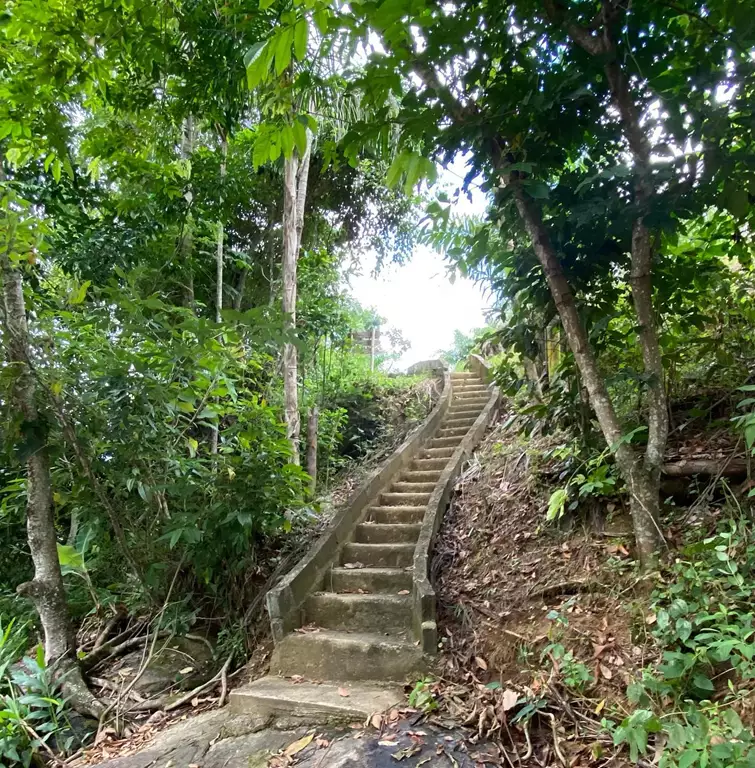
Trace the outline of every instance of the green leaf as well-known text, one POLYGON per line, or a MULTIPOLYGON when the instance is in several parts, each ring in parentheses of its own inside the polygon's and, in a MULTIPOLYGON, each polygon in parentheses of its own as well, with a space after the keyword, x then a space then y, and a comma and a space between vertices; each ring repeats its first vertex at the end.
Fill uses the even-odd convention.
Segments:
POLYGON ((695 749, 691 748, 685 750, 678 759, 678 768, 689 768, 697 762, 699 758, 699 752, 695 749))
POLYGON ((395 156, 388 170, 386 177, 386 184, 390 187, 395 187, 402 173, 405 168, 409 158, 408 153, 402 152, 395 156))
POLYGON ((731 731, 733 736, 736 737, 740 735, 744 729, 743 724, 738 714, 734 709, 729 708, 724 711, 723 716, 724 721, 731 731))
POLYGON ((692 677, 692 685, 701 691, 708 692, 713 692, 715 689, 713 683, 707 676, 701 673, 695 673, 692 677))
POLYGON ((739 183, 730 179, 725 182, 723 192, 723 204, 735 218, 741 218, 745 217, 749 210, 749 196, 747 190, 739 183))
POLYGON ((537 180, 528 180, 523 180, 522 185, 524 186, 525 190, 529 196, 535 199, 546 199, 550 196, 550 191, 547 185, 543 181, 537 180))
POLYGON ((275 0, 260 0, 259 5, 260 10, 265 10, 269 8, 274 4, 275 0))
POLYGON ((280 142, 284 156, 288 158, 292 155, 294 146, 294 136, 292 126, 286 125, 281 129, 280 142))
POLYGON ((323 35, 327 33, 329 26, 330 13, 329 10, 323 8, 314 12, 313 17, 316 25, 319 31, 323 35))
POLYGON ((58 562, 61 566, 75 570, 84 570, 84 559, 82 554, 77 551, 73 546, 57 543, 58 562))
POLYGON ((568 492, 566 488, 561 488, 553 492, 550 497, 547 514, 547 520, 551 521, 559 519, 563 516, 565 509, 565 504, 568 496, 568 492))
POLYGON ((307 137, 307 130, 305 126, 301 121, 295 120, 291 127, 292 128, 293 138, 300 156, 303 156, 306 150, 308 138, 307 137))
POLYGON ((676 622, 675 628, 678 636, 683 642, 687 641, 691 635, 692 630, 692 626, 690 621, 684 618, 679 618, 676 622))
POLYGON ((92 282, 88 280, 82 283, 70 292, 68 298, 68 303, 72 305, 78 305, 83 303, 86 297, 87 291, 92 282))
POLYGON ((276 74, 280 76, 284 72, 291 62, 292 53, 293 31, 293 27, 286 27, 277 35, 275 43, 275 68, 276 74))
POLYGON ((294 30, 294 53, 298 61, 302 61, 306 58, 309 29, 307 18, 302 18, 297 21, 294 30))
POLYGON ((748 449, 752 449, 755 444, 755 423, 751 423, 746 426, 744 432, 745 441, 748 449))

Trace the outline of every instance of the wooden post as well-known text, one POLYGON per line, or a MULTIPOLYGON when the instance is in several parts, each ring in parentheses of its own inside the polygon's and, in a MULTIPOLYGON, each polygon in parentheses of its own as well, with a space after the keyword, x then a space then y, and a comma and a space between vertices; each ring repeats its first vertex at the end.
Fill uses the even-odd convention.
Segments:
POLYGON ((319 412, 318 405, 313 405, 309 412, 307 424, 307 450, 306 457, 307 471, 310 476, 310 494, 313 498, 316 489, 317 473, 318 428, 319 412))

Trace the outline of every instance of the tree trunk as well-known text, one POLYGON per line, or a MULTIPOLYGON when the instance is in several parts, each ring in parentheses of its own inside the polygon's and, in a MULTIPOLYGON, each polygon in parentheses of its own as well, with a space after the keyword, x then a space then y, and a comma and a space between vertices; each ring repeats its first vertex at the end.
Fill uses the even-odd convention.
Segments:
MULTIPOLYGON (((217 223, 216 260, 216 293, 215 302, 216 306, 215 319, 218 324, 222 322, 222 316, 224 292, 224 224, 221 211, 221 216, 217 223)), ((221 131, 220 136, 221 157, 220 166, 220 201, 222 205, 224 196, 223 191, 226 174, 226 161, 228 148, 227 137, 221 131)), ((210 451, 213 455, 217 454, 219 442, 219 424, 212 427, 210 451)))
POLYGON ((312 140, 307 130, 307 142, 306 149, 303 155, 297 172, 296 199, 296 237, 297 259, 301 246, 302 236, 306 203, 309 170, 311 157, 312 140))
MULTIPOLYGON (((284 168, 283 252, 282 266, 284 330, 294 335, 296 328, 297 273, 297 265, 303 229, 311 151, 311 142, 308 135, 307 146, 300 163, 295 149, 290 157, 285 159, 284 168)), ((283 358, 285 411, 284 416, 287 429, 287 437, 291 445, 293 463, 300 463, 299 447, 301 426, 298 402, 298 355, 296 345, 287 341, 284 345, 283 358)))
POLYGON ((12 266, 10 259, 11 242, 0 256, 3 286, 6 352, 8 365, 15 371, 12 399, 23 419, 25 436, 30 443, 24 448, 29 454, 26 460, 27 536, 34 567, 33 580, 17 586, 18 593, 32 601, 39 615, 44 635, 45 660, 62 682, 64 694, 80 712, 99 716, 103 708, 84 683, 77 661, 74 637, 68 614, 66 596, 58 557, 48 450, 46 445, 47 431, 44 419, 40 418, 36 401, 36 384, 30 365, 30 347, 21 273, 12 266))
MULTIPOLYGON (((195 300, 193 270, 191 264, 191 256, 193 245, 193 222, 191 211, 193 193, 190 184, 186 194, 188 208, 181 235, 178 249, 180 262, 179 267, 179 272, 182 276, 182 283, 184 295, 184 306, 193 309, 195 300)), ((195 133, 193 116, 189 115, 185 118, 182 128, 182 135, 180 148, 181 158, 188 161, 193 153, 195 133)))
MULTIPOLYGON (((297 240, 297 179, 298 159, 295 152, 284 161, 283 251, 282 266, 283 293, 282 303, 284 331, 290 336, 294 334, 296 326, 297 270, 298 245, 297 240)), ((300 420, 298 402, 298 368, 297 349, 293 341, 285 341, 283 352, 284 400, 284 418, 286 425, 286 434, 291 446, 291 459, 293 463, 299 464, 299 448, 300 420)))
POLYGON ((577 310, 575 299, 541 218, 540 213, 521 186, 514 180, 513 191, 518 211, 532 240, 533 248, 542 267, 552 296, 600 427, 608 444, 615 453, 617 463, 630 492, 630 503, 639 558, 645 569, 654 564, 662 540, 659 524, 659 482, 644 464, 640 456, 622 437, 621 426, 577 310))
POLYGON ((645 475, 650 487, 639 490, 650 497, 652 488, 658 495, 660 491, 661 470, 668 436, 668 411, 662 355, 654 317, 652 281, 653 239, 644 219, 650 208, 653 191, 650 142, 641 124, 640 114, 632 95, 630 84, 622 66, 611 30, 625 9, 620 5, 603 1, 600 17, 602 24, 595 35, 590 28, 584 27, 564 17, 564 10, 553 0, 545 0, 544 5, 547 13, 554 22, 564 24, 571 40, 589 54, 602 62, 614 106, 618 112, 634 163, 635 182, 634 187, 637 214, 632 230, 630 282, 638 327, 637 332, 647 379, 648 409, 648 441, 644 459, 645 475))
POLYGON ((311 406, 308 416, 307 429, 307 472, 310 477, 310 482, 309 489, 311 498, 315 496, 317 481, 318 436, 318 426, 319 414, 318 405, 311 406))
MULTIPOLYGON (((217 223, 216 268, 216 322, 220 323, 222 319, 224 280, 224 224, 221 212, 221 217, 217 223)), ((222 204, 224 197, 223 189, 226 176, 226 161, 228 149, 227 137, 221 133, 220 140, 221 151, 220 174, 220 201, 222 204)))

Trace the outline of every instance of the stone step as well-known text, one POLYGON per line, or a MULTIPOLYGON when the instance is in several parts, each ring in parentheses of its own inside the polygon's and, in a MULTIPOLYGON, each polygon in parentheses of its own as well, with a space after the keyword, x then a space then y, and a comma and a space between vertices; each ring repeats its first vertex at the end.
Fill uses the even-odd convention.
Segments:
POLYGON ((417 459, 413 460, 410 466, 412 471, 421 471, 444 470, 449 462, 444 458, 430 458, 428 459, 417 459))
POLYGON ((451 447, 456 448, 461 442, 461 437, 456 437, 453 436, 449 437, 434 437, 428 444, 428 448, 447 447, 451 447))
POLYGON ((271 660, 270 673, 286 676, 297 674, 309 679, 339 681, 380 680, 386 682, 403 682, 416 679, 425 667, 421 649, 407 636, 388 636, 376 633, 351 633, 332 630, 320 630, 311 632, 294 632, 288 635, 275 647, 271 660))
POLYGON ((486 403, 488 402, 488 394, 485 392, 469 392, 466 394, 460 393, 451 400, 451 408, 456 408, 462 405, 474 405, 480 408, 486 403))
MULTIPOLYGON (((451 458, 454 452, 454 446, 446 446, 448 447, 428 448, 423 449, 420 458, 451 458)), ((423 472, 408 472, 405 474, 426 474, 423 472)))
POLYGON ((403 702, 403 691, 398 687, 388 687, 359 683, 348 683, 340 685, 303 682, 295 682, 280 677, 268 676, 231 691, 229 701, 230 713, 238 715, 250 715, 290 728, 302 725, 332 725, 356 722, 363 723, 375 712, 381 712, 403 702), (344 687, 349 695, 344 696, 344 687))
POLYGON ((472 415, 477 416, 482 412, 482 408, 477 406, 472 406, 462 405, 458 407, 452 407, 446 414, 446 418, 458 418, 472 415))
POLYGON ((439 437, 463 437, 469 430, 469 426, 463 426, 461 427, 457 427, 443 428, 439 429, 437 433, 439 437))
POLYGON ((392 506, 426 506, 429 501, 431 494, 430 492, 410 493, 402 493, 386 492, 379 495, 381 505, 392 506))
POLYGON ((308 598, 305 605, 306 622, 326 629, 345 631, 375 632, 397 634, 410 631, 412 620, 412 604, 411 597, 388 594, 342 594, 324 592, 311 594, 308 598))
POLYGON ((376 544, 352 542, 344 546, 342 556, 342 563, 358 563, 368 567, 382 567, 403 568, 412 566, 415 544, 411 543, 376 544))
POLYGON ((479 380, 466 380, 463 382, 453 384, 453 392, 457 393, 461 391, 467 391, 472 390, 483 391, 488 389, 487 385, 479 380))
POLYGON ((357 593, 361 590, 367 593, 384 594, 396 594, 403 590, 412 590, 412 572, 394 568, 358 568, 354 569, 338 568, 332 568, 326 580, 326 585, 332 592, 341 593, 357 593))
POLYGON ((479 416, 479 414, 475 415, 470 415, 447 417, 442 424, 442 428, 467 427, 471 427, 479 416))
POLYGON ((459 380, 479 379, 476 373, 467 371, 454 371, 450 373, 450 377, 452 381, 459 380))
POLYGON ((424 517, 426 510, 426 506, 373 506, 368 509, 368 515, 371 520, 376 523, 410 523, 421 522, 424 517))
POLYGON ((402 493, 432 493, 436 486, 436 482, 421 482, 411 481, 403 482, 399 481, 392 484, 391 488, 391 492, 402 493))
POLYGON ((417 523, 408 524, 384 523, 369 522, 357 526, 355 541, 359 543, 415 543, 419 535, 421 525, 417 523))
MULTIPOLYGON (((400 482, 420 483, 437 483, 442 473, 441 469, 436 470, 416 471, 409 470, 401 474, 400 478, 400 482)), ((439 458, 439 456, 430 456, 426 458, 439 458)))

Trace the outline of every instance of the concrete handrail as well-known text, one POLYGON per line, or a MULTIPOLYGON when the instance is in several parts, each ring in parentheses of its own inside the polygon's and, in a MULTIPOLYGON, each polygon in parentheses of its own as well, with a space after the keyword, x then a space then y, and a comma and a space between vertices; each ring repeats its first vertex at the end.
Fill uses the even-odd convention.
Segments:
MULTIPOLYGON (((431 496, 416 546, 413 561, 413 620, 415 637, 419 640, 424 653, 435 654, 437 650, 436 594, 429 577, 429 567, 432 548, 456 480, 464 464, 471 456, 474 449, 479 442, 500 402, 500 391, 495 387, 491 387, 490 398, 471 428, 453 454, 442 474, 431 496)), ((484 360, 476 355, 469 355, 467 366, 486 383, 493 381, 490 369, 484 360)))
POLYGON ((267 593, 266 600, 274 641, 278 644, 287 633, 302 625, 302 608, 307 597, 318 584, 322 582, 342 547, 349 542, 354 533, 356 524, 360 521, 371 501, 388 486, 396 474, 409 464, 425 442, 435 431, 449 407, 451 396, 450 373, 443 368, 439 368, 443 375, 443 387, 439 400, 424 422, 411 433, 383 465, 374 471, 362 486, 355 492, 346 506, 336 514, 329 526, 297 564, 281 581, 278 585, 267 593))

